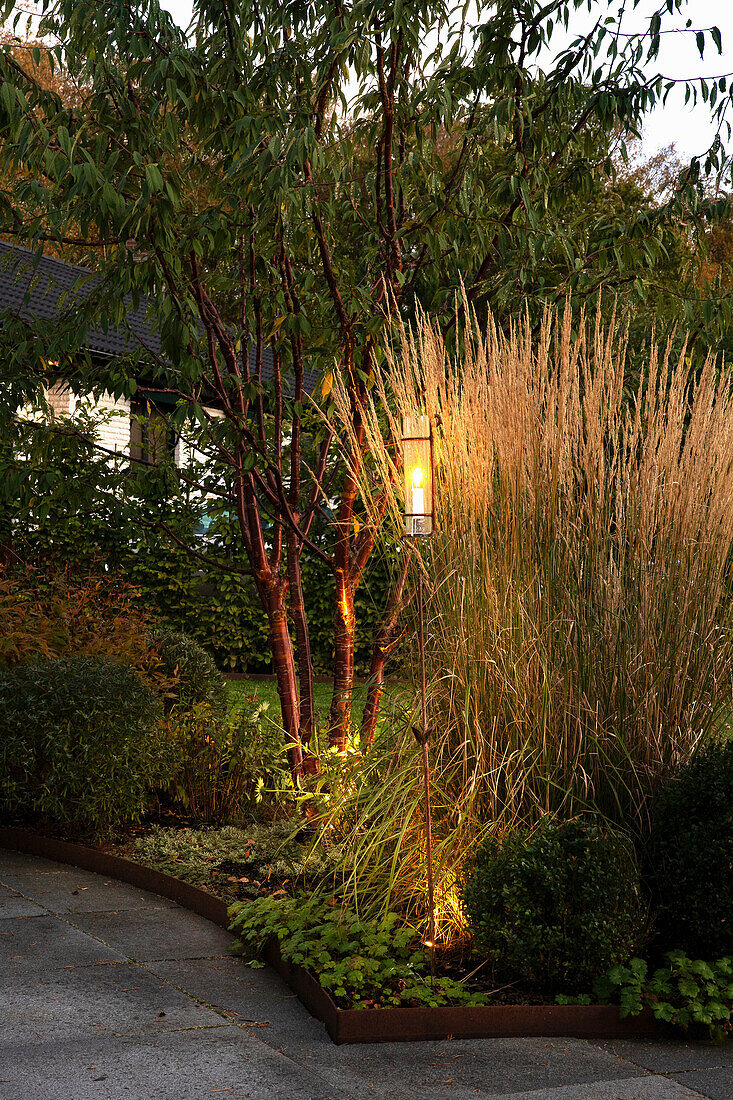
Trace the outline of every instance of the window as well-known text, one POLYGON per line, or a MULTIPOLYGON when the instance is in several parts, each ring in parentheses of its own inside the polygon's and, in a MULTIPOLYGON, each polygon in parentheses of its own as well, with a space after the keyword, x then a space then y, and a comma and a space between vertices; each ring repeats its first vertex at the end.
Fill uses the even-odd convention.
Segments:
POLYGON ((175 461, 176 446, 178 441, 176 432, 169 426, 164 412, 145 397, 135 399, 131 402, 130 413, 130 455, 132 460, 140 463, 159 465, 171 460, 175 461))

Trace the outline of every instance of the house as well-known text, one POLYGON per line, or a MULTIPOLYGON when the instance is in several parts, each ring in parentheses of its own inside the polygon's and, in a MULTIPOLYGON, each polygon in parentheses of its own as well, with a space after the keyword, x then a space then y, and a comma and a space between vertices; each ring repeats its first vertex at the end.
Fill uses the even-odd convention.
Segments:
MULTIPOLYGON (((0 240, 0 317, 9 316, 28 322, 55 323, 72 308, 75 299, 86 298, 99 282, 99 277, 85 267, 74 265, 44 254, 36 266, 34 252, 18 245, 0 240)), ((130 400, 105 394, 96 403, 100 413, 118 413, 100 424, 98 440, 101 446, 138 460, 155 461, 162 447, 173 450, 178 464, 184 459, 181 441, 172 437, 165 426, 165 396, 145 388, 145 379, 140 379, 136 398, 130 400), (160 427, 154 428, 157 410, 160 427)), ((126 328, 92 328, 87 332, 83 348, 94 361, 102 362, 136 348, 141 343, 155 353, 160 353, 161 345, 147 297, 135 311, 130 300, 126 328)), ((55 414, 74 413, 80 399, 66 382, 58 382, 47 391, 47 399, 55 414)), ((263 356, 263 381, 270 382, 273 376, 272 356, 268 347, 263 356)), ((305 380, 310 393, 316 388, 317 376, 313 373, 305 380)), ((254 355, 250 362, 254 370, 254 355)))

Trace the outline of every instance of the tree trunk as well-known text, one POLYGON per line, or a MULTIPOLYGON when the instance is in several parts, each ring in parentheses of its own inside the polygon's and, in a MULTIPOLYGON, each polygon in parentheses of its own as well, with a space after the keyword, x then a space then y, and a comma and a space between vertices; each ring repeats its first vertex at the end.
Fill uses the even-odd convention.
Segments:
POLYGON ((354 672, 355 625, 354 600, 354 587, 343 569, 336 571, 336 599, 334 615, 334 657, 333 692, 329 718, 329 745, 342 752, 346 749, 350 727, 354 672))
POLYGON ((288 626, 284 595, 284 586, 281 578, 272 578, 265 592, 271 650, 281 708, 282 719, 288 745, 288 758, 294 782, 298 784, 303 774, 303 757, 300 739, 300 713, 294 652, 288 626))
POLYGON ((303 596, 302 581, 302 546, 293 532, 288 532, 286 548, 289 589, 289 606, 294 627, 300 694, 300 739, 303 745, 308 745, 315 728, 315 718, 312 658, 307 617, 303 596))
POLYGON ((380 703, 384 690, 385 670, 386 660, 395 644, 395 630, 401 613, 405 606, 404 591, 411 556, 410 552, 405 551, 399 574, 390 592, 385 615, 377 631, 372 654, 368 690, 361 726, 361 740, 362 750, 368 749, 373 742, 380 703))

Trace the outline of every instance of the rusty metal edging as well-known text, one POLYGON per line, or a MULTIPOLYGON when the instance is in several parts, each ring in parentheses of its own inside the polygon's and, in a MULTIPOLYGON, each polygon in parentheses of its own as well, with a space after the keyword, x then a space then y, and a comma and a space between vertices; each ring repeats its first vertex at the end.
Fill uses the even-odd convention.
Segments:
POLYGON ((20 828, 0 826, 0 847, 19 851, 75 866, 104 876, 113 877, 139 888, 144 889, 176 902, 227 930, 230 923, 227 911, 227 903, 203 890, 172 876, 112 854, 79 844, 45 836, 20 828))
MULTIPOLYGON (((669 1038, 669 1030, 647 1010, 635 1017, 622 1019, 616 1006, 597 1005, 457 1006, 353 1010, 339 1008, 310 972, 283 960, 276 940, 265 949, 266 962, 282 977, 312 1015, 321 1021, 335 1044, 346 1044, 444 1039, 542 1036, 592 1039, 669 1038)), ((164 873, 105 852, 14 827, 0 826, 0 848, 28 853, 114 878, 170 899, 227 930, 230 924, 227 903, 203 890, 164 873)))

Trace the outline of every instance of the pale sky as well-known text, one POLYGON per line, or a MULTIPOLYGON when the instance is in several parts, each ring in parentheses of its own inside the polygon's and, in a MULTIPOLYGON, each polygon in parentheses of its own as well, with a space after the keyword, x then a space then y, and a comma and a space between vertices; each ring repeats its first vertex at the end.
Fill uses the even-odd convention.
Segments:
MULTIPOLYGON (((696 27, 718 26, 722 33, 723 53, 720 57, 710 43, 701 62, 693 35, 681 33, 664 35, 660 61, 657 67, 667 76, 690 76, 706 74, 723 75, 733 71, 733 4, 728 0, 693 0, 683 18, 678 17, 663 26, 683 28, 687 18, 692 18, 696 27)), ((665 108, 656 110, 646 126, 644 136, 645 151, 650 155, 660 148, 674 142, 683 157, 705 152, 715 133, 710 125, 707 107, 703 104, 694 109, 684 107, 682 95, 669 99, 665 108)), ((169 10, 179 24, 185 27, 190 20, 192 0, 161 0, 162 6, 169 10)), ((628 30, 644 26, 650 12, 660 7, 661 0, 640 0, 638 11, 628 16, 628 30)), ((582 33, 589 25, 588 13, 578 13, 570 28, 571 34, 582 33)), ((593 4, 593 14, 596 19, 601 5, 593 4)), ((562 40, 558 37, 557 46, 562 46, 562 40)))

